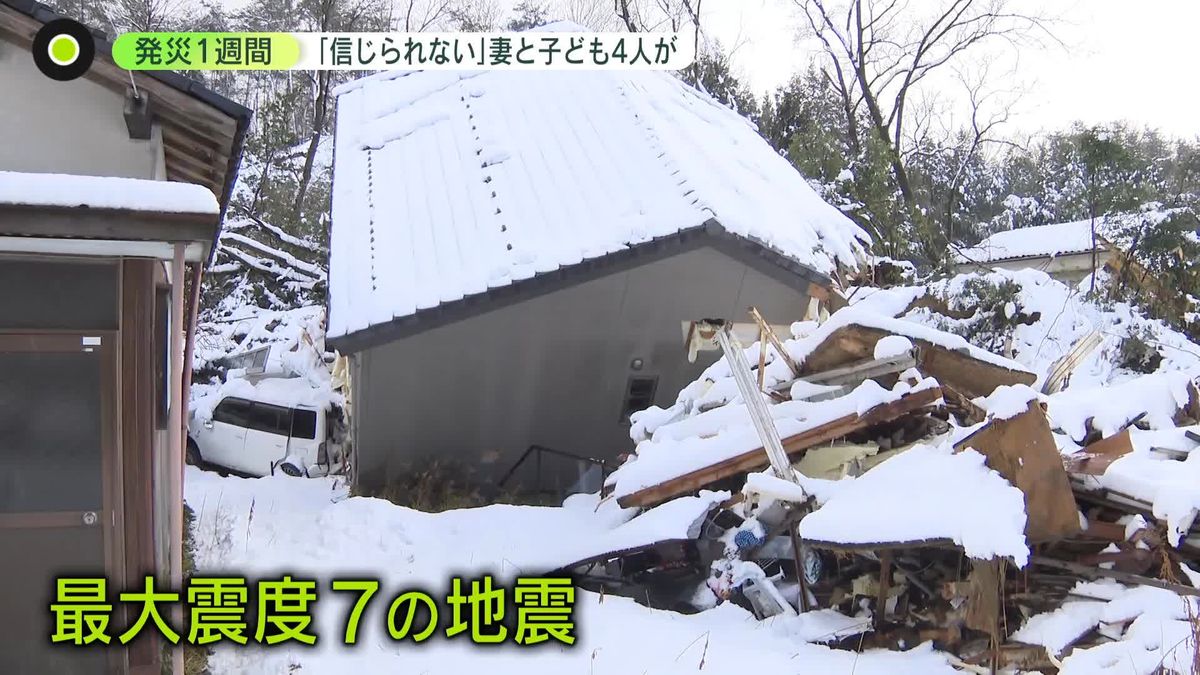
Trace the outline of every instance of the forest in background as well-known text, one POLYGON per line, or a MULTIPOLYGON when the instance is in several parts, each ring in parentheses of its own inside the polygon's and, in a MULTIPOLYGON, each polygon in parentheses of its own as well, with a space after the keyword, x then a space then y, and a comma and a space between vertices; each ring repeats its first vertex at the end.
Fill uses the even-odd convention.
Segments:
MULTIPOLYGON (((1179 288, 1185 302, 1125 297, 1138 291, 1124 284, 1103 287, 1104 298, 1137 300, 1149 312, 1196 336, 1196 298, 1200 293, 1200 242, 1196 237, 1200 171, 1200 144, 1130 122, 1074 126, 1034 136, 1014 136, 1010 127, 1018 94, 994 87, 994 56, 1006 50, 1070 48, 1054 38, 1055 17, 1020 13, 1011 0, 933 0, 916 9, 903 0, 793 0, 806 42, 817 47, 810 65, 783 86, 762 95, 752 91, 731 66, 730 49, 707 35, 701 0, 524 0, 508 11, 495 0, 250 0, 233 8, 211 0, 59 0, 55 9, 106 32, 186 29, 200 31, 332 31, 523 30, 555 20, 570 20, 595 30, 675 30, 694 37, 699 59, 678 75, 752 121, 766 140, 797 167, 823 196, 872 233, 875 255, 912 261, 926 273, 946 270, 954 251, 996 231, 1055 222, 1087 220, 1121 245, 1167 288, 1179 288), (948 114, 948 97, 968 113, 948 114)), ((364 73, 325 71, 221 71, 196 73, 210 88, 256 111, 215 263, 205 277, 204 319, 216 319, 251 306, 280 309, 325 302, 334 104, 331 89, 364 73)))

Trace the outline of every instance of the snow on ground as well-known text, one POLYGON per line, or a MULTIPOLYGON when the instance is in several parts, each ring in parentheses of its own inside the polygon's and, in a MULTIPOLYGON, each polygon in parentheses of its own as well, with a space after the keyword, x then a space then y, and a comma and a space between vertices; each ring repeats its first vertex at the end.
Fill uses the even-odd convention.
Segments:
MULTIPOLYGON (((393 643, 383 630, 385 604, 401 590, 445 591, 450 575, 491 573, 507 578, 563 563, 591 538, 619 529, 629 516, 609 502, 598 506, 594 497, 576 497, 562 507, 492 506, 434 514, 420 513, 378 499, 351 497, 333 479, 229 478, 187 467, 186 500, 195 512, 196 566, 201 573, 234 572, 251 576, 309 575, 320 580, 315 626, 319 636, 317 647, 218 648, 210 660, 212 672, 261 674, 376 672, 446 673, 478 672, 535 674, 626 675, 633 673, 738 672, 894 674, 955 674, 942 655, 925 644, 904 652, 873 651, 857 654, 806 642, 846 629, 854 619, 825 611, 761 621, 729 602, 694 616, 650 609, 624 598, 579 592, 574 612, 579 641, 572 647, 477 647, 464 640, 435 637, 418 646, 393 643), (382 588, 363 616, 356 647, 339 643, 349 598, 327 591, 330 579, 357 575, 381 578, 382 588)), ((686 508, 682 519, 694 517, 694 509, 686 508)))

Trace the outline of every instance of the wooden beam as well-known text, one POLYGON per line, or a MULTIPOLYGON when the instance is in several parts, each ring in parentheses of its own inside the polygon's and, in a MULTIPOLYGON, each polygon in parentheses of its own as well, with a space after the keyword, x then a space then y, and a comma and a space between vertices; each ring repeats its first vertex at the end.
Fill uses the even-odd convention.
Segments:
MULTIPOLYGON (((969 354, 918 338, 910 338, 919 351, 917 367, 926 375, 936 378, 940 383, 948 384, 969 397, 990 395, 999 385, 1033 384, 1037 376, 1029 371, 1011 369, 1002 365, 975 358, 969 354)), ((874 327, 855 324, 848 324, 837 329, 810 353, 802 365, 802 375, 826 371, 858 361, 872 358, 874 347, 878 341, 891 333, 874 327)))
POLYGON ((224 174, 212 165, 203 163, 171 146, 164 146, 164 153, 168 169, 172 167, 201 179, 201 184, 220 184, 224 174))
POLYGON ((1072 572, 1089 578, 1104 577, 1130 584, 1149 586, 1171 591, 1181 595, 1186 595, 1200 597, 1200 588, 1176 584, 1144 576, 1123 572, 1040 556, 1031 556, 1030 564, 1072 572))
MULTIPOLYGON (((852 413, 783 439, 784 450, 790 456, 801 455, 810 448, 822 445, 877 424, 893 420, 932 404, 941 399, 941 388, 933 388, 910 393, 894 401, 877 406, 860 416, 852 413)), ((765 452, 759 447, 718 463, 696 470, 618 498, 618 504, 623 508, 652 506, 678 496, 692 492, 719 480, 768 466, 765 452)))
POLYGON ((218 214, 185 214, 117 209, 50 207, 20 205, 16 206, 0 206, 0 234, 7 235, 46 237, 187 242, 191 241, 211 242, 218 224, 218 214))
POLYGON ((891 583, 892 569, 892 549, 885 549, 879 553, 880 567, 880 573, 877 592, 875 612, 872 618, 872 625, 876 630, 880 628, 887 615, 887 601, 891 583))
POLYGON ((231 139, 207 135, 182 125, 171 119, 160 119, 160 125, 163 135, 164 143, 175 146, 193 155, 198 159, 206 163, 222 165, 229 161, 228 146, 231 139))
POLYGON ((168 181, 182 182, 200 185, 208 188, 216 195, 220 195, 220 182, 204 176, 196 174, 190 171, 185 167, 174 163, 168 162, 166 168, 166 177, 168 181))

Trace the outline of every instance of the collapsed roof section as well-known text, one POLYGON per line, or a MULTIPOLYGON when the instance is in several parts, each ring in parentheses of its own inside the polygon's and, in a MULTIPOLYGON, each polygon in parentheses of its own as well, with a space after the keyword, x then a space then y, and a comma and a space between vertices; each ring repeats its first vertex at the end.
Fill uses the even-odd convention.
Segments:
POLYGON ((338 100, 330 287, 330 337, 336 338, 486 294, 682 233, 715 228, 786 258, 808 279, 826 287, 838 265, 855 267, 869 236, 839 211, 821 200, 800 174, 762 139, 748 121, 668 73, 648 71, 517 72, 426 72, 375 75, 341 87, 338 100))
POLYGON ((1143 376, 1108 389, 1081 387, 1046 395, 1029 387, 1035 374, 1002 357, 967 346, 951 334, 869 311, 868 306, 908 305, 912 298, 842 309, 820 325, 794 324, 792 340, 779 341, 761 321, 759 340, 738 357, 736 341, 721 343, 727 355, 681 392, 674 407, 649 409, 633 417, 636 451, 607 480, 607 496, 616 506, 643 508, 639 520, 686 510, 688 530, 661 528, 641 545, 594 554, 562 568, 587 586, 636 598, 649 605, 703 608, 728 601, 750 609, 761 618, 825 611, 846 621, 827 640, 845 649, 903 648, 918 639, 955 654, 965 671, 1061 669, 1072 659, 1085 663, 1109 651, 1109 639, 1158 655, 1160 642, 1147 640, 1146 616, 1165 611, 1163 628, 1186 638, 1187 618, 1195 616, 1195 567, 1200 564, 1200 501, 1196 488, 1200 467, 1200 391, 1191 372, 1166 372, 1143 376), (766 416, 787 456, 781 469, 767 449, 776 442, 756 422, 766 416), (744 404, 745 392, 761 393, 764 406, 744 404), (698 501, 711 509, 698 521, 689 505, 698 501), (734 374, 732 367, 757 378, 757 386, 734 374))

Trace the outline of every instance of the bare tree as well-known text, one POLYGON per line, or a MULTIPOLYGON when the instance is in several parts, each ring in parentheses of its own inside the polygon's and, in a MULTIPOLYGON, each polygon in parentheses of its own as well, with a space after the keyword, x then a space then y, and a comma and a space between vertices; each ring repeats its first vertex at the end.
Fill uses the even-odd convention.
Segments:
MULTIPOLYGON (((861 150, 860 124, 882 144, 906 206, 915 216, 920 210, 903 157, 907 127, 913 120, 911 109, 920 85, 938 71, 961 64, 966 58, 981 54, 993 44, 1023 45, 1054 37, 1049 29, 1051 17, 1017 11, 1012 0, 936 0, 933 11, 923 12, 909 6, 908 0, 841 0, 794 0, 807 23, 807 33, 815 38, 823 51, 824 73, 842 100, 851 148, 861 150)), ((977 132, 990 126, 976 120, 977 132)))
POLYGON ((550 4, 551 12, 555 17, 570 21, 593 30, 602 31, 616 30, 624 25, 611 6, 609 0, 560 0, 550 4))
POLYGON ((450 0, 397 0, 393 7, 393 13, 396 18, 396 29, 406 32, 421 32, 433 29, 442 22, 448 19, 456 4, 450 0))
POLYGON ((502 23, 504 11, 496 0, 462 0, 447 10, 448 21, 456 30, 465 31, 490 31, 497 30, 502 23))

